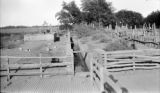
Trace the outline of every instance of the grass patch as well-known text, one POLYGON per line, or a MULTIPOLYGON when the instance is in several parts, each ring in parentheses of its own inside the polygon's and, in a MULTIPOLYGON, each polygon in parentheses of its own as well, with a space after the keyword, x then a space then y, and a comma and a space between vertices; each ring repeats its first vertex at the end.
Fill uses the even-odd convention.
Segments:
POLYGON ((97 33, 96 28, 94 28, 90 26, 85 25, 81 24, 83 25, 74 25, 72 34, 74 34, 79 38, 87 37, 92 35, 96 33, 97 33))
POLYGON ((23 41, 24 35, 21 33, 0 33, 0 40, 1 38, 0 45, 0 49, 4 48, 5 49, 10 49, 18 47, 19 45, 23 43, 23 41))
POLYGON ((129 45, 129 42, 124 40, 119 40, 111 43, 107 46, 105 46, 107 47, 103 49, 106 51, 111 51, 124 50, 133 50, 133 47, 129 45))
POLYGON ((111 42, 111 39, 107 38, 103 38, 99 41, 102 43, 107 43, 111 42))
POLYGON ((100 34, 95 34, 92 38, 92 40, 99 40, 106 37, 105 36, 103 33, 98 33, 100 34))

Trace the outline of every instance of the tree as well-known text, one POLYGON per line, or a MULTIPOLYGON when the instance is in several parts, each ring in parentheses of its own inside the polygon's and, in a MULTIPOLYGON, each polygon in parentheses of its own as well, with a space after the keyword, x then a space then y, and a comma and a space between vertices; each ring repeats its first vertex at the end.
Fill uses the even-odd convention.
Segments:
POLYGON ((107 2, 104 0, 82 0, 82 9, 85 14, 86 14, 85 17, 83 17, 87 23, 90 23, 95 22, 100 23, 104 26, 106 26, 110 24, 114 23, 115 19, 113 12, 112 4, 108 2, 107 2))
POLYGON ((61 22, 59 23, 66 24, 71 24, 80 23, 81 21, 81 12, 79 8, 77 6, 74 1, 71 1, 71 2, 67 4, 66 2, 63 2, 62 6, 62 10, 56 14, 57 19, 61 22))
POLYGON ((145 22, 148 26, 150 24, 151 25, 155 23, 156 27, 159 28, 160 28, 160 11, 156 10, 158 11, 153 12, 147 16, 144 20, 144 24, 145 22))
POLYGON ((119 11, 115 14, 117 18, 117 23, 120 25, 128 25, 129 27, 132 26, 130 27, 134 28, 136 24, 136 27, 141 27, 143 24, 143 18, 141 14, 137 12, 125 10, 121 10, 119 11))

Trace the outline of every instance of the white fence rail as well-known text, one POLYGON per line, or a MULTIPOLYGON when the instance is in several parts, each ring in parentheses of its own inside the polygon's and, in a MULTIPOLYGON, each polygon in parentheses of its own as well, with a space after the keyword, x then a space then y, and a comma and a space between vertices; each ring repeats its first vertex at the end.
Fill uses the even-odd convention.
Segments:
POLYGON ((106 59, 104 63, 106 69, 111 72, 112 71, 119 71, 128 70, 145 69, 153 69, 160 68, 160 49, 149 49, 147 50, 138 50, 122 51, 112 52, 108 52, 104 54, 106 58, 104 59, 106 59))
POLYGON ((41 55, 38 57, 22 57, 6 56, 1 56, 1 60, 3 59, 7 59, 7 63, 6 61, 7 64, 1 64, 1 68, 0 69, 2 72, 0 75, 2 76, 6 76, 8 77, 8 81, 9 80, 11 76, 20 75, 37 75, 39 74, 42 78, 43 74, 58 74, 54 72, 47 73, 49 72, 43 72, 43 68, 46 67, 53 67, 64 66, 68 69, 68 73, 73 74, 74 74, 74 67, 73 54, 72 56, 68 56, 58 57, 59 56, 53 57, 42 57, 41 55), (12 58, 12 60, 15 59, 35 59, 39 60, 39 63, 33 62, 22 63, 18 63, 10 62, 12 58), (39 71, 37 72, 18 72, 14 73, 10 71, 14 70, 29 69, 36 69, 34 68, 39 68, 39 71), (43 62, 42 58, 43 59, 51 59, 54 58, 64 61, 63 62, 55 63, 51 63, 51 62, 49 63, 43 62), (6 72, 3 71, 8 71, 6 72))
POLYGON ((106 52, 100 49, 95 49, 92 54, 93 54, 93 56, 91 62, 91 79, 97 86, 101 92, 104 91, 113 91, 116 93, 122 93, 122 86, 121 86, 111 78, 110 77, 114 71, 115 72, 133 70, 133 71, 135 70, 156 69, 160 69, 160 49, 157 49, 133 50, 118 51, 112 52, 106 52), (107 89, 106 86, 103 85, 106 83, 110 86, 112 90, 105 90, 107 89))
POLYGON ((116 93, 122 93, 122 90, 120 85, 111 78, 109 77, 111 76, 110 72, 109 72, 104 68, 102 64, 101 64, 103 60, 102 59, 100 56, 100 54, 96 52, 94 52, 91 60, 91 70, 90 68, 91 75, 90 73, 91 77, 91 82, 92 80, 94 84, 96 84, 101 93, 103 92, 105 93, 109 92, 113 93, 111 92, 116 93), (108 84, 106 85, 110 85, 109 86, 105 86, 106 82, 108 84), (109 89, 111 90, 106 90, 109 89))

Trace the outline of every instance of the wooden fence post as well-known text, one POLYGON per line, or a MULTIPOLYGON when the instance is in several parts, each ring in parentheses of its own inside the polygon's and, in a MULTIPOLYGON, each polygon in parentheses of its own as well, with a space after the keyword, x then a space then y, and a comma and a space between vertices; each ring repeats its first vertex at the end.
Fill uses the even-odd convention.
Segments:
POLYGON ((9 57, 7 55, 7 73, 8 73, 7 77, 7 81, 11 80, 10 79, 10 68, 9 64, 10 66, 9 61, 9 57))
POLYGON ((42 69, 43 71, 42 67, 41 54, 40 52, 40 75, 41 79, 43 76, 43 72, 42 69))
POLYGON ((74 65, 74 59, 73 54, 72 56, 70 56, 71 61, 72 61, 71 68, 71 72, 74 76, 75 74, 74 68, 75 70, 74 65))
POLYGON ((93 57, 93 53, 91 53, 90 62, 90 72, 91 82, 93 82, 93 64, 95 60, 93 57))
POLYGON ((100 69, 100 91, 103 92, 104 90, 104 78, 103 67, 98 68, 100 69))
POLYGON ((106 67, 107 69, 107 54, 104 53, 104 64, 106 67))
POLYGON ((133 64, 133 70, 134 72, 136 68, 135 67, 135 52, 133 52, 133 56, 132 60, 133 64))

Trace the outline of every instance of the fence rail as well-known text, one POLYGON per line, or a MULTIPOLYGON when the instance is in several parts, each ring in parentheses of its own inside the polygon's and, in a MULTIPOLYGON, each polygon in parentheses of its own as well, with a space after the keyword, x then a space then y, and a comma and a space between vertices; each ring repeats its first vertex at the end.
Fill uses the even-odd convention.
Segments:
POLYGON ((109 52, 103 53, 99 56, 102 58, 103 58, 104 62, 102 63, 107 70, 110 71, 118 71, 132 69, 132 70, 139 69, 149 69, 160 68, 160 49, 146 49, 144 50, 139 50, 123 51, 109 52))
POLYGON ((52 72, 44 72, 43 69, 45 67, 49 68, 50 67, 56 67, 63 66, 67 67, 64 69, 68 69, 66 73, 74 74, 74 67, 73 56, 65 56, 61 57, 55 56, 57 57, 53 56, 55 57, 42 57, 41 55, 38 57, 22 57, 6 56, 1 56, 1 59, 5 58, 6 60, 7 58, 7 64, 2 64, 0 70, 2 71, 1 76, 8 76, 8 80, 10 80, 10 77, 16 75, 38 75, 38 73, 41 77, 46 74, 56 74, 58 73, 52 72), (20 63, 21 64, 15 63, 10 63, 10 59, 9 61, 10 58, 15 59, 24 59, 22 58, 28 59, 35 58, 33 59, 38 59, 39 61, 39 63, 24 63, 26 64, 20 63), (47 59, 45 58, 50 58, 50 59, 54 58, 63 59, 70 59, 65 61, 64 62, 58 63, 43 63, 42 59, 47 59), (40 70, 37 72, 18 72, 14 73, 10 71, 14 70, 19 70, 19 71, 23 69, 34 69, 37 68, 40 70), (3 71, 8 71, 6 72, 3 71))
POLYGON ((122 93, 122 86, 121 86, 111 78, 110 79, 110 74, 111 76, 113 72, 127 71, 130 70, 134 71, 137 70, 154 69, 160 69, 160 49, 153 49, 135 50, 130 50, 120 51, 110 52, 106 52, 100 49, 95 49, 92 54, 91 67, 91 79, 97 86, 101 92, 104 91, 113 91, 116 93, 122 93), (108 89, 105 85, 107 82, 107 85, 111 87, 112 90, 105 90, 108 89))
POLYGON ((108 93, 106 92, 113 93, 111 92, 116 93, 122 93, 122 91, 121 87, 118 83, 113 81, 110 77, 111 74, 105 69, 101 63, 102 60, 101 59, 96 53, 95 51, 92 56, 91 65, 91 70, 90 68, 91 72, 90 70, 91 74, 91 81, 93 81, 97 86, 100 91, 100 92, 104 92, 108 93), (107 83, 108 86, 105 86, 106 84, 107 83), (107 90, 108 88, 112 90, 107 90))

